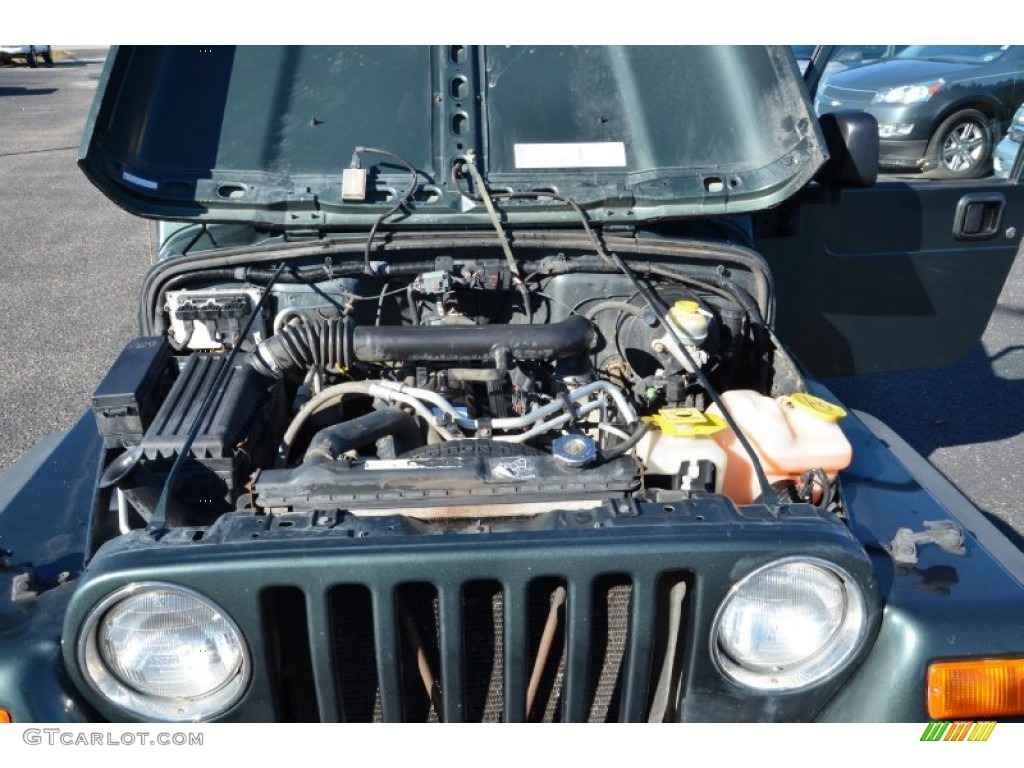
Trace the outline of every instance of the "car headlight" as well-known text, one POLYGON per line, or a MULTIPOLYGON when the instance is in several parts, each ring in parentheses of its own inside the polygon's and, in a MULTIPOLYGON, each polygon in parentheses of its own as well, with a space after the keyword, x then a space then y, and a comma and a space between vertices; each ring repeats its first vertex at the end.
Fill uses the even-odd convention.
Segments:
POLYGON ((1016 111, 1011 121, 1007 136, 1013 141, 1019 143, 1024 139, 1024 106, 1016 111))
POLYGON ((890 138, 907 136, 913 131, 914 123, 878 123, 878 132, 880 138, 890 138))
POLYGON ((945 84, 945 80, 940 79, 932 81, 897 87, 880 91, 872 98, 872 103, 897 104, 909 105, 926 102, 945 84))
POLYGON ((734 585, 720 606, 712 628, 712 652, 717 665, 727 677, 744 686, 765 691, 786 691, 813 685, 837 671, 851 659, 862 644, 867 625, 864 597, 852 577, 836 565, 819 559, 794 557, 777 561, 757 569, 734 585))
POLYGON ((98 604, 88 615, 79 639, 78 655, 81 668, 89 684, 101 695, 124 710, 146 719, 169 721, 190 721, 212 718, 236 703, 248 684, 251 670, 247 646, 237 626, 219 607, 193 590, 169 584, 141 583, 122 588, 98 604))

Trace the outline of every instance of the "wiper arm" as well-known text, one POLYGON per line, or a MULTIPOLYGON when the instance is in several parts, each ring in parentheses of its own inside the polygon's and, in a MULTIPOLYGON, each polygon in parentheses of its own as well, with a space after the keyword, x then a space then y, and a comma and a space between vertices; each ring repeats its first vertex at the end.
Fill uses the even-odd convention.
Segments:
POLYGON ((521 275, 499 217, 494 207, 492 198, 480 173, 475 164, 475 153, 471 150, 468 154, 468 160, 464 165, 468 170, 476 186, 479 190, 480 196, 498 234, 504 254, 513 278, 513 282, 517 285, 523 284, 521 275))

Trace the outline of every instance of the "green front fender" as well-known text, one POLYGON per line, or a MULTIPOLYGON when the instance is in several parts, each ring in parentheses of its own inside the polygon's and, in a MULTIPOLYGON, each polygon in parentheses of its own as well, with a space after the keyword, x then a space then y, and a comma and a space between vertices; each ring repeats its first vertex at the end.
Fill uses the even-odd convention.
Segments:
MULTIPOLYGON (((64 672, 60 636, 67 604, 75 585, 69 583, 46 592, 32 600, 15 603, 6 603, 0 611, 0 708, 7 709, 15 723, 38 722, 87 722, 100 720, 99 715, 82 699, 64 672)), ((10 583, 0 572, 0 587, 6 588, 10 583)))
POLYGON ((863 414, 844 420, 844 428, 853 445, 854 464, 842 475, 851 527, 871 557, 884 606, 882 622, 872 650, 819 715, 818 720, 846 722, 918 722, 930 720, 926 702, 927 667, 932 661, 980 658, 1024 658, 1024 555, 973 504, 933 467, 880 421, 863 414), (900 527, 920 533, 928 521, 950 521, 965 531, 963 553, 950 552, 931 542, 917 546, 918 563, 897 564, 886 549, 900 527))
POLYGON ((61 653, 61 631, 68 601, 87 557, 97 476, 104 450, 92 414, 86 413, 69 431, 48 436, 0 476, 0 706, 10 712, 15 722, 72 722, 98 719, 98 714, 82 701, 65 674, 61 653))

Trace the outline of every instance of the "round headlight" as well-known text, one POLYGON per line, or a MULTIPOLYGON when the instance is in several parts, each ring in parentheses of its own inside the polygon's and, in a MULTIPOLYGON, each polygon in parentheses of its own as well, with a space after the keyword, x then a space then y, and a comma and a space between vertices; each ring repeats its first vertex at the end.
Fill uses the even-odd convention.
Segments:
POLYGON ((79 642, 79 662, 88 682, 99 693, 122 709, 149 720, 184 721, 207 719, 223 712, 238 700, 249 681, 250 667, 247 647, 237 626, 218 606, 192 590, 169 584, 143 583, 122 588, 97 605, 88 615, 79 642))
POLYGON ((735 682, 755 689, 776 691, 791 690, 812 685, 827 677, 847 663, 861 645, 866 627, 865 603, 860 590, 849 574, 834 564, 811 558, 788 558, 759 568, 734 585, 720 606, 712 630, 713 655, 719 668, 735 682))

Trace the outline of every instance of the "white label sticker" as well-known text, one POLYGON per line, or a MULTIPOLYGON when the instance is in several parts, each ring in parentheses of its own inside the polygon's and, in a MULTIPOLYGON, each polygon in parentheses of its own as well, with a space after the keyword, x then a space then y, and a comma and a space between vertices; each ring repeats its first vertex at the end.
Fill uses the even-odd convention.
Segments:
POLYGON ((134 175, 124 170, 122 176, 125 181, 145 188, 154 190, 158 189, 159 184, 155 181, 151 181, 134 175))
POLYGON ((592 143, 568 143, 514 144, 515 166, 520 169, 536 168, 540 169, 549 168, 626 167, 625 146, 623 142, 594 142, 592 143))
POLYGON ((422 460, 408 459, 376 460, 371 459, 364 462, 362 466, 364 470, 427 470, 450 469, 459 469, 462 464, 454 464, 448 465, 424 463, 422 460))

